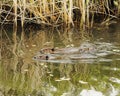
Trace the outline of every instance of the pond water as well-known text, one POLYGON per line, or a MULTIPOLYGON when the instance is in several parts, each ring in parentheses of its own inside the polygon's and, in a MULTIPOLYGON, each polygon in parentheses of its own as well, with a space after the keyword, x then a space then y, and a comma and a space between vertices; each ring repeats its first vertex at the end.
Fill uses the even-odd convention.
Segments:
MULTIPOLYGON (((30 30, 28 31, 27 35, 19 35, 20 32, 18 32, 18 36, 16 36, 17 40, 13 42, 11 36, 11 30, 7 31, 5 29, 1 29, 2 36, 1 43, 1 51, 0 72, 0 96, 120 96, 120 30, 120 24, 112 24, 114 25, 104 27, 100 26, 87 31, 82 31, 75 28, 68 28, 64 29, 60 28, 50 28, 47 30, 36 30, 38 31, 30 30), (80 46, 85 42, 89 42, 93 44, 99 44, 104 45, 102 44, 107 44, 108 49, 104 51, 107 52, 110 46, 112 46, 110 50, 113 53, 99 58, 83 58, 78 60, 74 60, 71 64, 71 60, 67 59, 55 60, 50 61, 44 60, 45 61, 37 60, 32 59, 42 48, 49 47, 53 48, 53 47, 61 49, 62 48, 75 48, 80 46)), ((84 55, 87 57, 90 55, 84 55)), ((67 56, 71 54, 66 54, 67 56)))

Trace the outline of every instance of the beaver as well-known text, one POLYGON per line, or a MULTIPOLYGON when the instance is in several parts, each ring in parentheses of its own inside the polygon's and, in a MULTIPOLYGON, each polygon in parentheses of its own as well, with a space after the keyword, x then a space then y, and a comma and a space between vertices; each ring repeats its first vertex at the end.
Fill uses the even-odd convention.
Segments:
POLYGON ((73 47, 59 48, 44 48, 39 51, 41 55, 42 54, 75 54, 88 53, 92 53, 96 52, 96 48, 97 49, 95 45, 90 43, 83 43, 78 47, 73 47))
POLYGON ((114 46, 109 43, 95 43, 95 44, 87 42, 82 43, 79 47, 73 47, 57 48, 53 48, 47 47, 49 48, 43 48, 40 50, 38 55, 34 57, 34 59, 41 60, 67 60, 71 59, 69 60, 85 59, 95 59, 99 57, 108 56, 108 55, 114 53, 110 50, 112 50, 114 46))

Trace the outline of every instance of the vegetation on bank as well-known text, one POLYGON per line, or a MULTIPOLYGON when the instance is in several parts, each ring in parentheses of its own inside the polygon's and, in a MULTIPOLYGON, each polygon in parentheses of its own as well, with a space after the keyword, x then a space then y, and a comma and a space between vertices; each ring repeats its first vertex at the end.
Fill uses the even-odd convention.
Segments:
POLYGON ((95 19, 99 19, 99 16, 102 16, 102 19, 107 17, 108 18, 119 18, 120 12, 120 1, 118 0, 79 0, 3 0, 1 1, 0 2, 0 23, 3 24, 16 22, 17 24, 17 21, 21 21, 22 26, 24 25, 22 24, 29 23, 43 24, 52 25, 59 25, 64 23, 65 24, 70 24, 74 25, 76 22, 80 24, 81 26, 84 25, 91 26, 93 23, 95 19))

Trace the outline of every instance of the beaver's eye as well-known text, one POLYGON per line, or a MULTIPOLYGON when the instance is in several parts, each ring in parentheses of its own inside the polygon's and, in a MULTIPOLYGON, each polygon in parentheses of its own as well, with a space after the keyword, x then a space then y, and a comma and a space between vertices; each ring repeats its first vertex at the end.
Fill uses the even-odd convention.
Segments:
POLYGON ((55 49, 53 48, 50 50, 55 51, 55 49))
POLYGON ((34 57, 32 58, 36 59, 38 58, 34 57))
POLYGON ((49 58, 49 56, 46 56, 46 60, 50 59, 49 58))

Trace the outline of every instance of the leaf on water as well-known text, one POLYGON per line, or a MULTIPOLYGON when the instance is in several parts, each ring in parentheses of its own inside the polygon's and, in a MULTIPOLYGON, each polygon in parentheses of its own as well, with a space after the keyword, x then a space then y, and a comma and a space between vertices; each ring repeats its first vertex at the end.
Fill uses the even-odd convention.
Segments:
POLYGON ((88 84, 88 82, 85 82, 80 80, 79 83, 84 84, 88 84))
POLYGON ((55 75, 51 74, 49 75, 52 77, 55 75))
POLYGON ((69 78, 63 77, 61 78, 54 81, 69 81, 71 79, 69 78))
POLYGON ((29 69, 24 69, 25 72, 29 71, 27 70, 29 69))
POLYGON ((36 47, 35 43, 34 45, 33 43, 32 47, 36 47))
POLYGON ((62 77, 62 78, 59 79, 63 80, 70 80, 70 78, 62 77))

